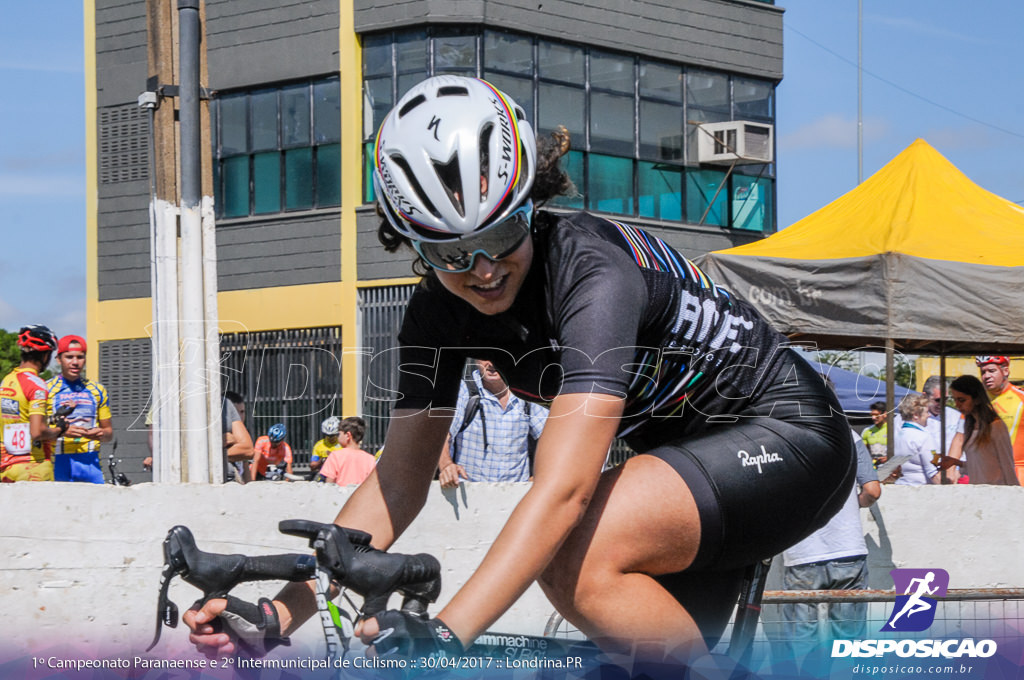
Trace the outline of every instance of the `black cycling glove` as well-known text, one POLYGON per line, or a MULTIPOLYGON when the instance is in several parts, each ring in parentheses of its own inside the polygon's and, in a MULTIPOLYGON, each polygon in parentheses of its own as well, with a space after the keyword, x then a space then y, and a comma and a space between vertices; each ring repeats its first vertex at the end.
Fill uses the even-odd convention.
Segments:
POLYGON ((262 597, 256 605, 230 595, 226 598, 227 606, 220 616, 226 626, 235 634, 240 650, 248 656, 260 657, 279 645, 290 645, 289 638, 282 636, 278 614, 271 600, 262 597))
POLYGON ((404 611, 390 610, 376 615, 380 631, 371 644, 379 656, 397 655, 409 658, 431 657, 436 658, 454 658, 463 655, 465 650, 456 635, 438 618, 426 619, 404 611))

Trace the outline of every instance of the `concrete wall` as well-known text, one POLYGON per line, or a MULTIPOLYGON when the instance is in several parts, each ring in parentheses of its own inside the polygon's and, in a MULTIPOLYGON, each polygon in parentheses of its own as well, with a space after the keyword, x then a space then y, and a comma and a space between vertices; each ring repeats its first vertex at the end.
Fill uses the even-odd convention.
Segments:
MULTIPOLYGON (((142 484, 127 488, 73 484, 4 484, 0 496, 4 519, 0 553, 0 602, 4 602, 5 634, 0 647, 0 659, 18 658, 64 645, 92 658, 108 653, 126 656, 143 653, 153 634, 164 534, 175 523, 191 527, 202 550, 253 554, 304 551, 303 541, 277 533, 277 520, 287 518, 331 519, 349 491, 304 483, 261 483, 245 486, 181 486, 142 484)), ((887 571, 893 567, 940 567, 950 572, 950 588, 1024 587, 1024 573, 1017 567, 1024 550, 1024 526, 1008 519, 1024 516, 1024 493, 1020 488, 959 486, 910 488, 886 486, 878 504, 864 518, 870 548, 871 587, 892 588, 887 571)), ((432 552, 442 561, 445 576, 441 604, 448 600, 480 560, 526 488, 526 484, 475 484, 444 495, 435 486, 423 513, 394 549, 404 552, 432 552)), ((552 609, 535 585, 493 628, 507 632, 540 634, 552 609)), ((190 651, 182 627, 165 630, 155 654, 163 658, 179 658, 190 651)), ((294 653, 317 653, 321 629, 311 621, 296 636, 294 653)), ((199 593, 176 578, 170 595, 183 612, 199 593)), ((241 596, 276 593, 276 583, 239 588, 241 596)))

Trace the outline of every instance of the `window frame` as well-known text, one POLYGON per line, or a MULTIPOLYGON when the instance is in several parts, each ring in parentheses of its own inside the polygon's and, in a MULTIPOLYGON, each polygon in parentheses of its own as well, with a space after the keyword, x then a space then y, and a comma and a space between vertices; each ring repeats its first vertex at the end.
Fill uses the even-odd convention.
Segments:
MULTIPOLYGON (((743 118, 775 125, 777 82, 753 76, 667 61, 528 34, 475 26, 433 27, 375 33, 363 37, 377 49, 386 44, 391 46, 391 105, 401 97, 400 84, 412 70, 402 68, 398 46, 405 35, 414 35, 425 39, 426 76, 434 75, 435 40, 454 35, 475 35, 475 69, 460 67, 457 72, 500 81, 503 77, 531 85, 531 100, 517 102, 524 107, 538 137, 550 131, 540 125, 545 105, 544 91, 554 87, 577 91, 582 95, 581 130, 573 131, 573 151, 579 155, 570 165, 575 169, 571 175, 582 195, 577 199, 556 198, 551 203, 558 207, 581 208, 610 202, 614 198, 591 195, 598 187, 590 182, 591 161, 606 163, 608 158, 628 159, 632 169, 630 211, 609 214, 654 221, 669 227, 692 225, 696 223, 688 218, 695 197, 688 197, 692 178, 708 176, 720 170, 718 166, 697 163, 693 140, 695 125, 690 124, 696 118, 723 116, 725 120, 738 120, 734 84, 738 81, 767 87, 769 115, 743 118), (614 139, 607 144, 596 139, 592 116, 595 97, 632 97, 632 149, 628 156, 614 139), (679 158, 663 158, 642 140, 644 120, 641 113, 647 103, 676 108, 680 116, 679 158), (689 77, 706 73, 725 82, 725 103, 708 107, 694 106, 690 100, 689 77), (620 81, 607 87, 593 81, 591 61, 621 59, 629 63, 633 78, 631 95, 620 81), (641 195, 641 189, 652 184, 652 170, 680 172, 678 206, 648 210, 643 206, 675 201, 675 191, 661 194, 641 195), (655 90, 642 90, 642 69, 647 65, 679 74, 679 93, 662 96, 655 90), (566 68, 583 70, 582 82, 557 69, 545 70, 540 55, 550 49, 569 52, 566 68), (517 59, 508 65, 487 63, 502 39, 517 42, 517 59), (522 61, 527 50, 533 56, 528 71, 522 61), (680 214, 678 221, 648 214, 680 214)), ((776 167, 774 163, 755 166, 736 165, 724 178, 706 215, 719 211, 725 214, 712 225, 706 218, 697 224, 746 231, 741 224, 734 225, 734 192, 745 182, 771 187, 762 203, 767 214, 762 231, 769 234, 776 229, 776 167), (721 196, 725 197, 725 207, 719 210, 721 196)), ((363 141, 363 196, 366 203, 375 200, 371 178, 375 135, 385 111, 371 105, 364 108, 363 141)), ((364 99, 370 87, 382 89, 379 81, 389 76, 377 71, 362 74, 364 99)))

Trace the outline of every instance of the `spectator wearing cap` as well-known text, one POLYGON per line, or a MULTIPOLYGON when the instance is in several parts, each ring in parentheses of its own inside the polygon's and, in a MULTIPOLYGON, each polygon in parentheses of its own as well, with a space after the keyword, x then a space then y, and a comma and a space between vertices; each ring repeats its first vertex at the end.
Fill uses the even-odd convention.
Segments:
POLYGON ((20 352, 20 365, 3 378, 0 384, 0 412, 2 416, 2 445, 0 449, 0 482, 53 481, 52 444, 67 428, 67 422, 48 419, 46 383, 37 375, 49 365, 53 352, 57 347, 57 339, 50 329, 42 325, 31 325, 20 328, 17 341, 20 352))
POLYGON ((110 442, 114 436, 107 390, 103 385, 84 376, 87 347, 85 339, 76 335, 66 335, 58 341, 57 358, 61 373, 47 381, 49 412, 54 413, 64 406, 72 409, 66 417, 68 424, 66 432, 56 440, 54 451, 54 481, 105 483, 99 456, 100 442, 110 442))
POLYGON ((1006 356, 978 356, 974 359, 980 373, 980 378, 988 393, 993 407, 1006 426, 1013 446, 1013 453, 1016 474, 1020 483, 1024 485, 1024 410, 1024 391, 1010 383, 1010 359, 1006 356))

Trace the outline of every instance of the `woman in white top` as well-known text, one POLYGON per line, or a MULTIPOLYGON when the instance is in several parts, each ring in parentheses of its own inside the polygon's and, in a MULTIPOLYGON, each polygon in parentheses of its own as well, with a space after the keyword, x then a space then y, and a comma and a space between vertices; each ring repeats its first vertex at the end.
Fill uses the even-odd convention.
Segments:
POLYGON ((966 455, 966 473, 971 484, 1018 485, 1014 464, 1012 443, 1005 425, 992 406, 986 390, 981 381, 973 376, 963 375, 954 380, 949 387, 957 408, 965 417, 963 450, 966 455))
POLYGON ((907 455, 911 457, 901 465, 902 474, 895 483, 899 485, 912 485, 937 484, 941 481, 938 469, 931 463, 933 455, 938 449, 938 445, 927 429, 929 399, 922 395, 913 395, 905 398, 901 403, 899 408, 903 421, 895 449, 895 456, 907 455))

